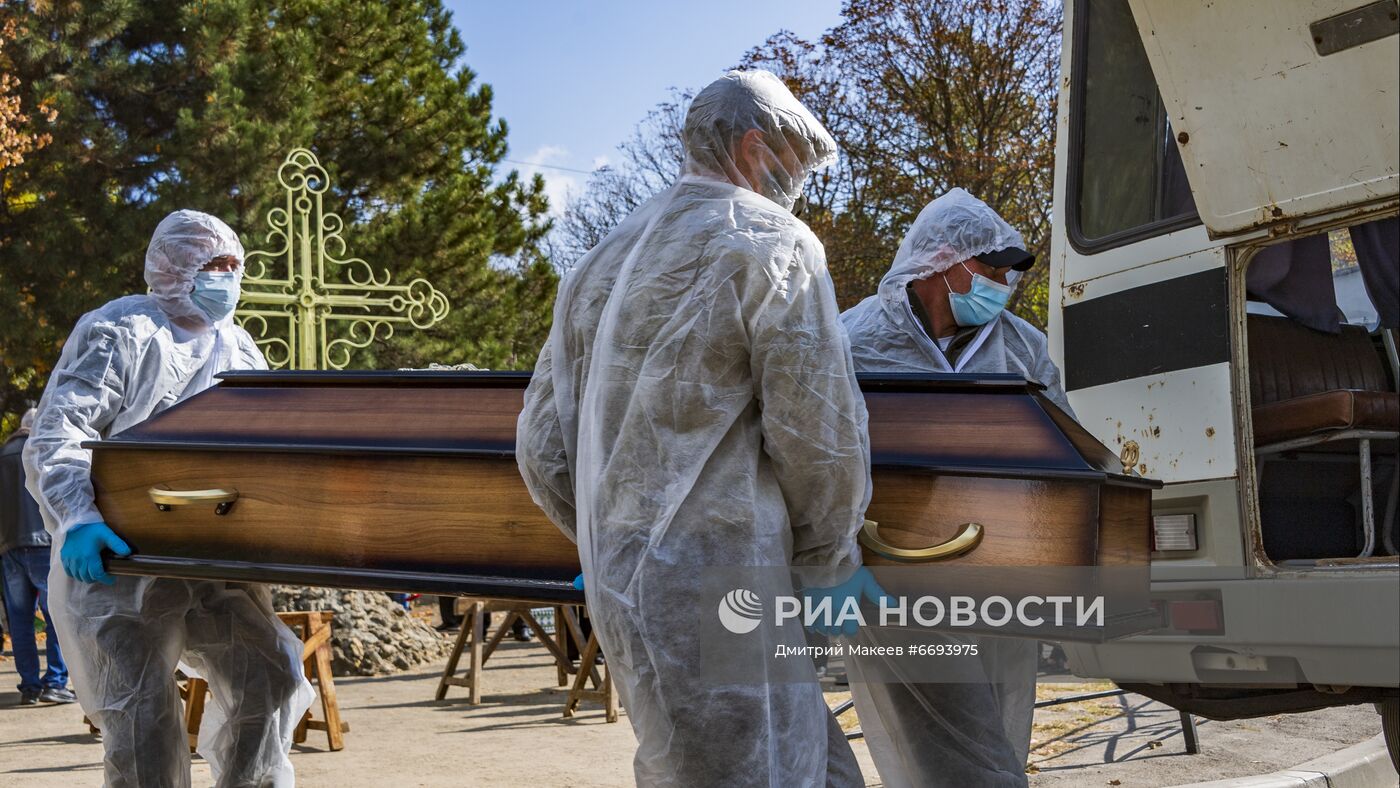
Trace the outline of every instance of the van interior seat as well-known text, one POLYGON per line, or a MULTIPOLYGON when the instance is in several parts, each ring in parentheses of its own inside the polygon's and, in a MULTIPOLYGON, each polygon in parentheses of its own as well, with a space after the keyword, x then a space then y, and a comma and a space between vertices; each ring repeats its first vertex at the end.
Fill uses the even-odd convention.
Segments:
POLYGON ((1247 319, 1252 418, 1256 445, 1261 446, 1333 432, 1356 430, 1395 431, 1400 428, 1400 395, 1389 386, 1383 360, 1364 327, 1343 325, 1340 335, 1313 330, 1286 318, 1252 314, 1247 319))

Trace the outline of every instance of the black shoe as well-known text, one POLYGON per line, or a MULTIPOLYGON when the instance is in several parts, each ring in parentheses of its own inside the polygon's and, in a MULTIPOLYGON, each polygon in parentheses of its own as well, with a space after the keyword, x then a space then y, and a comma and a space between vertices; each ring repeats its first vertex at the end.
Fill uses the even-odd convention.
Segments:
POLYGON ((75 694, 66 688, 60 687, 48 687, 41 692, 38 699, 42 702, 46 703, 63 704, 73 703, 77 700, 75 694))
POLYGON ((19 705, 26 706, 37 705, 39 701, 40 692, 34 691, 22 691, 19 705))
POLYGON ((454 633, 460 631, 462 625, 460 621, 454 622, 444 622, 436 627, 435 628, 436 631, 444 633, 454 633))
POLYGON ((513 627, 513 636, 516 641, 525 642, 531 640, 531 632, 523 623, 517 622, 521 625, 513 627))

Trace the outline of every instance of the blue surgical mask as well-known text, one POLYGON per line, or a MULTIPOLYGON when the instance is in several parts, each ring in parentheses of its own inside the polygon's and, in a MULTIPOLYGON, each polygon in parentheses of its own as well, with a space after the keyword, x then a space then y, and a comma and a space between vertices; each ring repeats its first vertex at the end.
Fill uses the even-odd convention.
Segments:
POLYGON ((1009 300, 1011 293, 1010 285, 998 283, 984 276, 972 272, 963 264, 964 269, 971 275, 972 283, 970 290, 966 293, 953 292, 945 277, 945 285, 949 290, 949 300, 955 322, 963 327, 984 325, 996 317, 1005 307, 1009 300))
POLYGON ((201 271, 195 274, 191 299, 196 306, 209 317, 211 323, 218 323, 228 316, 236 309, 241 293, 241 275, 236 272, 201 271))

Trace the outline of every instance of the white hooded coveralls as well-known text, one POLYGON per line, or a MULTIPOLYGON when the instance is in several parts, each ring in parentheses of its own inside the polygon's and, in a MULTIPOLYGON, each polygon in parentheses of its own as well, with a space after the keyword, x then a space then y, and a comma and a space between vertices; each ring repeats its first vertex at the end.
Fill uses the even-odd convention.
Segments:
POLYGON ((706 644, 696 642, 695 617, 714 614, 716 601, 675 571, 720 566, 853 566, 859 559, 855 538, 869 495, 867 420, 820 242, 789 210, 809 171, 834 157, 834 142, 776 78, 764 72, 732 72, 696 95, 684 126, 688 158, 681 181, 637 210, 579 262, 561 284, 550 339, 541 353, 519 423, 516 456, 535 501, 579 546, 589 610, 639 742, 634 771, 639 786, 810 786, 862 784, 857 765, 815 682, 717 685, 696 679, 693 669, 706 644), (741 144, 760 146, 749 151, 750 167, 731 154, 741 144))
MULTIPOLYGON (((1030 744, 1038 644, 1035 640, 928 633, 920 641, 979 645, 980 656, 956 665, 960 680, 941 683, 883 681, 901 671, 893 661, 876 670, 868 666, 882 657, 863 657, 849 662, 852 692, 865 737, 883 782, 892 788, 1024 786, 1027 780, 1024 770, 1030 744)), ((909 304, 908 283, 934 276, 977 255, 1012 247, 1024 248, 1022 237, 988 206, 958 187, 925 206, 907 233, 877 292, 841 315, 849 334, 856 369, 871 373, 1013 373, 1045 386, 1046 397, 1072 416, 1056 367, 1050 358, 1044 334, 1022 319, 1004 310, 980 329, 952 363, 925 331, 909 304)), ((883 645, 879 627, 863 628, 857 638, 868 645, 883 645)))
POLYGON ((182 659, 207 679, 212 697, 201 727, 198 750, 211 764, 218 786, 291 786, 294 778, 288 754, 294 729, 314 694, 302 671, 300 641, 275 617, 266 588, 220 582, 117 575, 113 586, 77 581, 66 574, 59 560, 64 536, 74 527, 104 520, 95 505, 90 473, 92 454, 79 444, 113 435, 214 384, 214 374, 231 369, 266 369, 265 362, 250 336, 229 317, 214 325, 189 298, 195 274, 214 257, 235 256, 242 264, 243 248, 231 228, 213 216, 185 209, 168 215, 156 229, 146 254, 145 275, 150 294, 121 297, 81 317, 67 341, 44 393, 24 456, 28 486, 55 541, 49 582, 50 610, 62 635, 76 693, 86 714, 103 733, 106 786, 190 786, 190 756, 174 674, 182 659))

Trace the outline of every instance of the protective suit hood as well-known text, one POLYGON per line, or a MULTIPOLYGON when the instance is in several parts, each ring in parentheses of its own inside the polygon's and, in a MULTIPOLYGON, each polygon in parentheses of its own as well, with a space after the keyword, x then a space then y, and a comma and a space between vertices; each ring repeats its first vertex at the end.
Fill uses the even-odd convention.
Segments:
POLYGON ((765 71, 731 71, 705 88, 694 98, 687 113, 683 133, 687 156, 682 173, 720 179, 756 192, 790 210, 810 173, 830 165, 836 158, 836 143, 828 132, 775 75, 765 71), (756 129, 763 133, 763 145, 749 153, 758 157, 762 172, 746 174, 735 156, 745 132, 756 129))
MULTIPOLYGON (((955 361, 951 363, 914 317, 906 288, 909 282, 933 276, 971 257, 1011 246, 1023 247, 1022 236, 985 204, 958 187, 939 197, 923 209, 901 243, 894 262, 881 281, 877 292, 843 313, 841 319, 849 335, 855 369, 868 372, 959 373, 985 372, 1018 374, 1046 386, 1046 396, 1067 412, 1071 412, 1057 369, 1049 355, 1047 338, 1038 328, 1006 310, 984 325, 955 361)), ((1007 280, 1014 287, 1020 275, 1013 270, 1007 280)))
MULTIPOLYGON (((970 258, 1009 247, 1025 247, 1022 235, 1013 228, 988 205, 961 188, 953 188, 924 207, 902 240, 891 268, 883 277, 877 291, 886 309, 901 311, 906 298, 905 289, 910 282, 934 276, 970 258)), ((1011 271, 1007 282, 1014 287, 1021 272, 1011 271)))
POLYGON ((163 218, 154 232, 145 255, 145 280, 150 289, 151 296, 170 320, 180 327, 193 332, 202 332, 211 326, 209 319, 194 303, 190 296, 196 273, 213 258, 224 256, 236 257, 239 263, 238 273, 241 278, 245 253, 236 233, 225 223, 212 215, 192 210, 178 210, 163 218))

